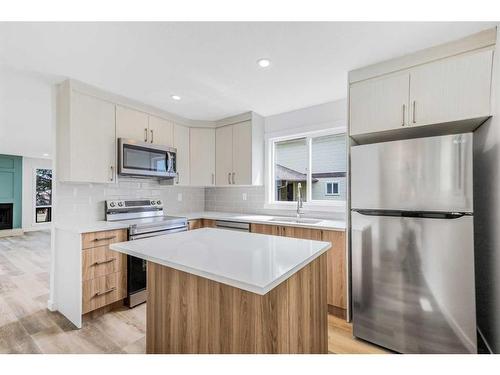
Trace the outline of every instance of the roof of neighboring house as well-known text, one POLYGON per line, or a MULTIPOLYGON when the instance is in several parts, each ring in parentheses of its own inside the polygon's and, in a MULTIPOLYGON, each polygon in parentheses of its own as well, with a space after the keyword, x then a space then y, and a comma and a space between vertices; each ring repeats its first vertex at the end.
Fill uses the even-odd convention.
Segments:
MULTIPOLYGON (((295 170, 286 167, 279 164, 276 164, 275 175, 275 179, 278 180, 284 180, 289 181, 302 182, 307 180, 307 176, 305 173, 301 173, 295 170)), ((313 178, 312 182, 317 182, 318 180, 314 178, 313 178)))
POLYGON ((346 172, 327 172, 325 173, 313 173, 312 176, 314 178, 335 178, 346 177, 346 172))

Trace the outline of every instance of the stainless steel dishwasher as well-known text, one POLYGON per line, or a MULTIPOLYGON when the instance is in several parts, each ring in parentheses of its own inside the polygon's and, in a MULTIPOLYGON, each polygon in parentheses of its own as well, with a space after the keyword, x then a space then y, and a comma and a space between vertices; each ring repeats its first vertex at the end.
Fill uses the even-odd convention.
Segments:
POLYGON ((233 221, 228 221, 216 220, 215 223, 215 227, 220 229, 224 229, 237 231, 246 232, 250 232, 250 225, 249 223, 245 223, 233 221))

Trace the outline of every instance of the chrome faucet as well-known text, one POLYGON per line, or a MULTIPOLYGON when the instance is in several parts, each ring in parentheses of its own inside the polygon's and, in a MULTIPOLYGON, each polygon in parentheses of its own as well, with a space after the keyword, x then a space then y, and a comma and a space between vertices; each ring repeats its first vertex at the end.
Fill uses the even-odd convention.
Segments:
POLYGON ((303 202, 301 194, 301 184, 299 181, 298 185, 298 189, 297 206, 297 213, 296 215, 297 219, 300 219, 301 213, 302 215, 301 209, 303 206, 303 202))

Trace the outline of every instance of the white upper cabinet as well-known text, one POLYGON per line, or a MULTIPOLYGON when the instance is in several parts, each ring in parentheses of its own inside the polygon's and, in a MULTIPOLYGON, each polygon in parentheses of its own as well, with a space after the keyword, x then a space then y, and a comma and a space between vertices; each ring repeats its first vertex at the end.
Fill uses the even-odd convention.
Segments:
POLYGON ((408 110, 410 79, 409 73, 405 72, 359 82, 352 84, 350 88, 350 131, 351 135, 363 134, 399 128, 408 124, 408 110))
POLYGON ((149 133, 148 142, 159 145, 171 146, 172 147, 174 143, 174 129, 173 131, 174 126, 173 123, 158 117, 149 115, 149 120, 148 129, 149 133))
POLYGON ((216 185, 262 185, 264 172, 264 123, 263 118, 252 112, 219 121, 223 126, 216 128, 216 185))
POLYGON ((173 128, 173 146, 177 149, 176 156, 176 161, 177 177, 174 181, 175 184, 180 185, 190 185, 190 131, 188 127, 178 125, 174 123, 173 128))
POLYGON ((227 126, 220 127, 215 130, 216 136, 216 185, 230 185, 233 171, 233 128, 232 124, 227 126))
POLYGON ((252 185, 252 179, 252 121, 246 121, 232 126, 233 130, 232 138, 233 140, 232 144, 233 148, 233 162, 232 183, 238 185, 252 185))
POLYGON ((148 114, 130 108, 117 105, 116 108, 116 128, 117 138, 122 138, 131 139, 148 142, 149 138, 148 123, 148 114))
POLYGON ((115 104, 69 89, 69 85, 63 85, 59 94, 58 107, 58 116, 57 139, 58 146, 57 153, 58 178, 60 181, 73 182, 109 183, 115 182, 116 174, 116 145, 115 122, 115 104))
POLYGON ((411 55, 373 65, 350 72, 349 109, 349 134, 359 143, 400 139, 409 136, 427 136, 472 131, 484 122, 491 113, 490 107, 493 57, 493 47, 496 42, 496 31, 490 30, 448 44, 417 52, 411 55))
POLYGON ((423 65, 411 70, 410 99, 411 125, 426 125, 488 116, 490 112, 490 94, 493 51, 488 50, 450 58, 433 63, 423 65))
POLYGON ((196 186, 211 186, 215 185, 215 129, 211 128, 190 128, 190 184, 196 186))

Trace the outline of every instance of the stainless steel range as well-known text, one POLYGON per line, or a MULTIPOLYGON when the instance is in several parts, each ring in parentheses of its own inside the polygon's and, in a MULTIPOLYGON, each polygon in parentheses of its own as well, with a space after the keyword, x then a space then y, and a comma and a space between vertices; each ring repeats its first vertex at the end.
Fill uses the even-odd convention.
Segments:
MULTIPOLYGON (((170 216, 165 215, 162 201, 158 199, 140 199, 136 200, 111 200, 105 202, 106 210, 106 221, 121 222, 128 225, 128 240, 134 240, 156 236, 172 234, 177 232, 188 231, 187 218, 170 216)), ((146 301, 146 261, 132 256, 128 256, 127 265, 127 284, 128 296, 127 300, 130 308, 146 301)))

